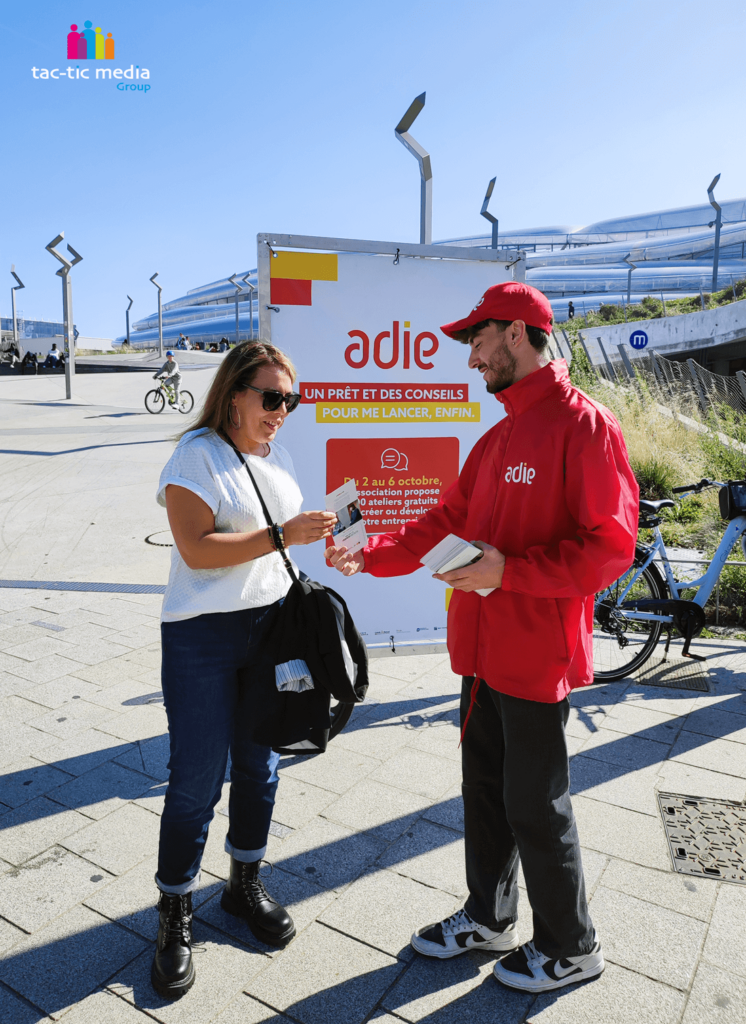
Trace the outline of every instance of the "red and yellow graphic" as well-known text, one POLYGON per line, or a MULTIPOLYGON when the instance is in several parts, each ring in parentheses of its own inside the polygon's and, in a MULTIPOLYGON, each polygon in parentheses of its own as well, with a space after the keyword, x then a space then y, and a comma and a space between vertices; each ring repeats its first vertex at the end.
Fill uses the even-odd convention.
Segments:
POLYGON ((276 305, 312 305, 312 281, 338 281, 338 258, 336 254, 319 254, 291 251, 282 251, 270 258, 270 302, 276 305))

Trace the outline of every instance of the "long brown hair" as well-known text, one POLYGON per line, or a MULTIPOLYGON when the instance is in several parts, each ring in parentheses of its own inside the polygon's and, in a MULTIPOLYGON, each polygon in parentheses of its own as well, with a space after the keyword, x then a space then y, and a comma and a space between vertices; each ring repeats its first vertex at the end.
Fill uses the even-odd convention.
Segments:
POLYGON ((297 375, 294 365, 286 354, 271 344, 260 340, 243 342, 235 346, 223 360, 206 395, 196 422, 180 435, 199 429, 205 428, 224 434, 230 425, 229 412, 232 397, 235 393, 246 390, 253 382, 259 370, 265 366, 276 366, 288 375, 294 384, 297 375))

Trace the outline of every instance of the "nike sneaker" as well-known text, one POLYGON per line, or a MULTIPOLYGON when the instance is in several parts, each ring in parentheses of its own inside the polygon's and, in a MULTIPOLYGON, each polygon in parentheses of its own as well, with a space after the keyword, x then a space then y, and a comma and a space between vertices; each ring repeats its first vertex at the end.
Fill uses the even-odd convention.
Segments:
POLYGON ((501 931, 494 931, 474 921, 463 908, 452 916, 440 922, 424 927, 412 935, 411 944, 416 951, 425 955, 443 959, 453 957, 473 949, 504 953, 518 948, 516 924, 511 924, 501 931))
POLYGON ((555 958, 551 958, 538 951, 533 942, 528 942, 495 964, 493 970, 496 979, 505 986, 527 992, 541 992, 555 989, 596 977, 604 971, 605 964, 599 940, 597 938, 592 950, 584 955, 555 958))

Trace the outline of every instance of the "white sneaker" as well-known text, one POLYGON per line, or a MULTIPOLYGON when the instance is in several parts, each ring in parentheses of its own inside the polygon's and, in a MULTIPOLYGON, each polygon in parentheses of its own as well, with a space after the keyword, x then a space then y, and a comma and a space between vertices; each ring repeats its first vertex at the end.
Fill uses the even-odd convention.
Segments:
POLYGON ((501 931, 494 931, 475 922, 463 908, 449 918, 423 928, 413 934, 411 940, 412 947, 421 954, 442 959, 453 957, 473 949, 505 953, 518 948, 516 924, 509 925, 501 931))
POLYGON ((497 980, 507 987, 528 992, 540 992, 559 988, 598 976, 604 971, 605 963, 599 942, 597 938, 589 954, 570 957, 550 958, 538 951, 533 942, 528 942, 494 965, 493 972, 497 980))

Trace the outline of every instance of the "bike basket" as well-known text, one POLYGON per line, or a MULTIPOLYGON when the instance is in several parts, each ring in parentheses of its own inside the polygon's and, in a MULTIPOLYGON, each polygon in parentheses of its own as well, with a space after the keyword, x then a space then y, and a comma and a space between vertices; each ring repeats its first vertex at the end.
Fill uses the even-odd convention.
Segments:
POLYGON ((726 520, 732 520, 742 515, 746 515, 746 480, 734 481, 729 480, 726 485, 719 490, 719 504, 721 517, 726 520))

